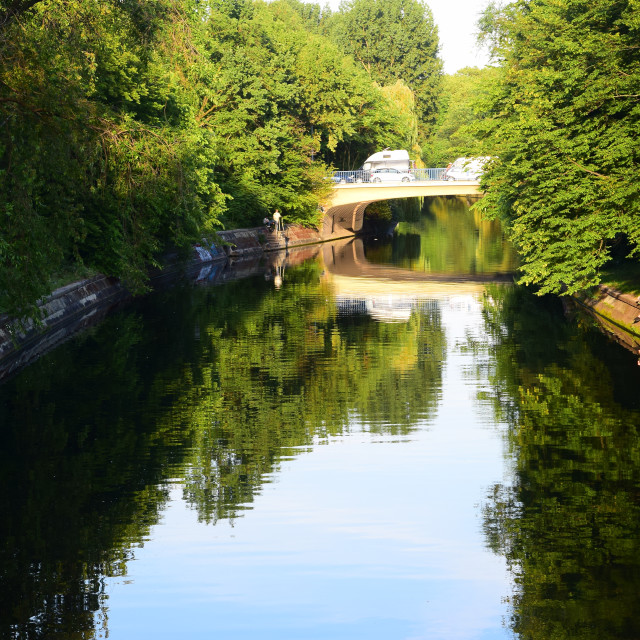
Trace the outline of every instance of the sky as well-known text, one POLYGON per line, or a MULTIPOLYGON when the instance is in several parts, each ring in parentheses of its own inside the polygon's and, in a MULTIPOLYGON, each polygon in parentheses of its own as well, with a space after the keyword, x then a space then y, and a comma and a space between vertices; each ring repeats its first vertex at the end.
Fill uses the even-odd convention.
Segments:
POLYGON ((488 56, 483 52, 479 52, 475 44, 476 23, 480 13, 488 5, 488 0, 426 0, 432 11, 434 20, 438 27, 441 46, 440 55, 444 62, 444 69, 445 73, 451 74, 464 67, 471 66, 484 67, 488 62, 488 56))
MULTIPOLYGON (((444 72, 451 75, 461 68, 469 66, 483 67, 488 61, 487 55, 476 50, 475 41, 475 35, 477 18, 490 0, 427 0, 439 30, 441 49, 440 55, 444 62, 444 72)), ((332 10, 338 10, 341 0, 319 0, 309 0, 323 5, 328 4, 332 10)))

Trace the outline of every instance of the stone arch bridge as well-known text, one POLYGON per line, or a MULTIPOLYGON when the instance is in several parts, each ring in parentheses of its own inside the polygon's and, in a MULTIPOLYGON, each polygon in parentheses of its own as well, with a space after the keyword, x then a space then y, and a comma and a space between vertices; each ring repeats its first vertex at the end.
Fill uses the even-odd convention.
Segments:
POLYGON ((363 225, 364 212, 368 204, 378 201, 425 196, 478 196, 482 194, 477 181, 457 181, 429 180, 406 183, 368 183, 340 184, 336 185, 329 199, 324 203, 324 216, 322 236, 326 238, 338 236, 351 235, 361 230, 363 225))

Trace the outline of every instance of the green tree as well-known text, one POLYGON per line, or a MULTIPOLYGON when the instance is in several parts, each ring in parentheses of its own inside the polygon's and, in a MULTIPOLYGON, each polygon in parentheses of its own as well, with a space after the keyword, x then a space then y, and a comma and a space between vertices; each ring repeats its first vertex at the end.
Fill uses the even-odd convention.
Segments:
POLYGON ((481 206, 488 215, 501 217, 522 256, 523 283, 538 285, 541 292, 572 293, 599 282, 601 267, 610 259, 612 246, 624 239, 636 254, 640 243, 640 185, 636 179, 640 157, 639 129, 640 35, 639 6, 637 0, 597 0, 587 3, 580 0, 520 0, 499 12, 493 5, 485 16, 483 25, 500 63, 500 73, 479 128, 496 159, 482 182, 487 194, 481 206))
POLYGON ((35 302, 50 291, 52 278, 61 270, 79 265, 124 279, 132 290, 144 290, 148 269, 169 248, 187 252, 191 243, 223 226, 255 225, 271 208, 280 207, 289 222, 318 224, 318 204, 331 186, 323 179, 331 166, 350 154, 361 159, 377 144, 411 145, 414 135, 411 111, 404 102, 384 93, 358 65, 327 40, 292 0, 268 4, 246 0, 109 0, 33 1, 2 2, 6 19, 0 26, 0 310, 15 315, 35 312, 35 302))
POLYGON ((85 263, 105 273, 125 278, 133 289, 143 286, 147 268, 167 242, 184 247, 204 229, 214 227, 222 209, 223 196, 211 178, 216 157, 212 132, 195 127, 187 109, 177 101, 176 83, 156 53, 176 25, 193 18, 169 1, 109 3, 90 2, 41 2, 2 26, 0 77, 0 309, 19 315, 50 289, 50 276, 67 263, 85 263))
POLYGON ((269 4, 251 3, 239 17, 219 11, 209 17, 207 48, 217 69, 206 89, 207 125, 222 138, 218 179, 224 191, 231 195, 227 217, 230 224, 247 223, 249 215, 253 221, 275 206, 279 206, 289 221, 314 222, 321 190, 328 185, 323 179, 329 163, 344 168, 346 149, 359 158, 381 139, 408 140, 411 136, 402 108, 372 83, 370 77, 322 36, 308 31, 304 22, 287 1, 269 4))
POLYGON ((5 25, 11 20, 19 16, 30 9, 43 0, 3 0, 0 4, 0 24, 5 25))
POLYGON ((433 134, 424 148, 423 158, 428 167, 443 167, 459 156, 488 156, 491 145, 481 139, 474 130, 474 125, 487 116, 486 103, 499 71, 496 67, 486 67, 482 69, 474 68, 464 68, 451 75, 443 76, 439 111, 433 134))
POLYGON ((335 16, 329 26, 335 40, 368 72, 372 79, 381 85, 391 85, 400 79, 415 92, 420 124, 420 138, 424 139, 428 137, 435 121, 442 69, 442 64, 438 56, 439 41, 437 27, 434 23, 431 11, 427 5, 420 0, 352 0, 341 7, 340 13, 335 16))

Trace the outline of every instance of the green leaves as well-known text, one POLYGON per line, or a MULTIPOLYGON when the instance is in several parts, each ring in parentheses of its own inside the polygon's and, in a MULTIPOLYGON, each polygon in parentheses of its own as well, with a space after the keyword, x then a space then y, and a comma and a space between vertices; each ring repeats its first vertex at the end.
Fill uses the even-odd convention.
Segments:
POLYGON ((0 11, 11 9, 11 20, 3 24, 0 45, 0 201, 3 205, 0 245, 0 310, 19 316, 50 290, 50 276, 61 268, 78 263, 123 279, 133 290, 144 290, 147 271, 167 247, 182 248, 223 226, 252 226, 278 206, 289 223, 318 224, 318 205, 331 186, 323 179, 332 164, 365 157, 375 147, 394 145, 411 147, 415 142, 415 108, 403 90, 382 90, 369 75, 320 33, 317 19, 290 0, 267 4, 248 0, 74 0, 2 3, 0 11))
POLYGON ((494 90, 492 114, 477 127, 487 138, 497 159, 483 182, 488 194, 481 206, 490 215, 497 215, 507 222, 511 236, 523 256, 523 282, 539 286, 541 292, 573 292, 599 282, 601 267, 610 260, 609 245, 623 234, 636 249, 639 241, 640 187, 636 179, 639 156, 638 132, 640 68, 639 32, 632 1, 583 3, 577 0, 558 2, 522 0, 504 11, 499 20, 498 56, 503 58, 500 77, 494 90))
POLYGON ((0 52, 0 195, 3 203, 0 266, 0 309, 15 315, 27 314, 36 300, 50 290, 50 276, 69 263, 81 261, 100 271, 125 279, 134 290, 143 288, 148 268, 167 242, 184 246, 219 219, 223 201, 219 189, 211 180, 216 156, 210 133, 193 126, 184 92, 180 95, 167 60, 158 55, 164 41, 185 16, 163 0, 142 4, 134 1, 116 4, 86 1, 38 3, 31 11, 6 26, 0 52))
POLYGON ((438 116, 433 134, 425 148, 424 157, 427 166, 442 167, 453 161, 456 157, 469 156, 482 156, 491 155, 490 144, 478 135, 478 122, 491 117, 491 91, 499 73, 495 67, 486 67, 482 69, 472 68, 464 68, 452 75, 444 75, 442 82, 442 91, 438 116))
POLYGON ((278 206, 289 222, 316 224, 318 205, 328 186, 322 179, 332 163, 343 166, 345 147, 353 144, 362 157, 384 137, 386 147, 390 136, 409 138, 401 128, 399 110, 355 63, 319 33, 311 32, 292 2, 275 2, 270 4, 251 3, 252 12, 211 13, 201 51, 210 60, 196 65, 212 64, 211 73, 200 77, 196 88, 202 97, 200 112, 206 114, 200 123, 217 135, 219 159, 216 177, 223 191, 231 195, 224 218, 226 226, 241 226, 253 224, 278 206))
POLYGON ((391 85, 400 79, 415 92, 420 123, 421 138, 426 138, 430 132, 435 120, 442 64, 437 55, 439 46, 438 33, 429 7, 421 0, 353 0, 342 7, 332 26, 333 36, 346 53, 350 53, 379 85, 391 85))

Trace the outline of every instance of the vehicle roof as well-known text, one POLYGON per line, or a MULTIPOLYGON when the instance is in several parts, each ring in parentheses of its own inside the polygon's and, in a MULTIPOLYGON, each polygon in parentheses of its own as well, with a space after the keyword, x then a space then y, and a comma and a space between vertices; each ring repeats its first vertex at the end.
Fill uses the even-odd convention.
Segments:
POLYGON ((465 166, 469 168, 476 166, 482 167, 484 164, 490 160, 490 156, 480 156, 476 157, 459 157, 453 162, 452 167, 459 168, 465 166))
POLYGON ((404 150, 382 150, 384 151, 377 152, 371 155, 365 162, 388 160, 388 159, 395 160, 409 160, 409 155, 408 151, 404 150))

